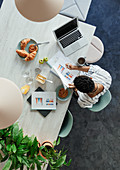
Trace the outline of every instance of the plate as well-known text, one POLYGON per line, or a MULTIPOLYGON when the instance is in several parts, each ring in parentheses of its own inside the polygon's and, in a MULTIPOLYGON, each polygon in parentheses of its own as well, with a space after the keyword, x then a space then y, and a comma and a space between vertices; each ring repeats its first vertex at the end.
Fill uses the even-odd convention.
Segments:
MULTIPOLYGON (((36 44, 38 42, 34 41, 36 40, 30 39, 30 41, 27 45, 25 49, 28 53, 30 53, 29 50, 29 46, 32 44, 36 44)), ((27 39, 25 38, 23 39, 18 43, 17 48, 17 49, 21 50, 21 45, 20 45, 22 40, 27 39)), ((21 55, 17 54, 22 60, 25 60, 25 58, 20 56, 21 55)), ((39 45, 38 48, 35 58, 37 56, 39 49, 39 45)))
POLYGON ((67 91, 68 89, 68 95, 64 98, 59 97, 59 95, 58 94, 60 89, 65 87, 62 86, 64 85, 61 85, 57 87, 56 90, 56 95, 57 99, 59 99, 61 101, 65 101, 69 99, 71 95, 72 91, 72 90, 68 88, 67 91))

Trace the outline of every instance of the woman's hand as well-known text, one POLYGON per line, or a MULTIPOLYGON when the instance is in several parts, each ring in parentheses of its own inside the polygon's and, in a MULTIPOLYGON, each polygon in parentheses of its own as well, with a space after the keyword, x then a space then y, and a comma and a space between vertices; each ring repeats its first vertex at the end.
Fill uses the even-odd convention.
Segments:
POLYGON ((74 68, 75 67, 71 64, 67 63, 66 66, 67 69, 73 70, 74 68))
POLYGON ((74 94, 78 99, 79 96, 77 92, 77 88, 75 88, 74 90, 74 94))
POLYGON ((90 68, 90 66, 75 66, 71 64, 67 63, 68 64, 65 64, 67 69, 74 70, 83 71, 84 72, 88 72, 90 68))
POLYGON ((77 88, 75 88, 74 91, 77 92, 77 88))
POLYGON ((70 86, 68 87, 72 89, 73 88, 75 88, 74 83, 70 84, 67 84, 70 86))

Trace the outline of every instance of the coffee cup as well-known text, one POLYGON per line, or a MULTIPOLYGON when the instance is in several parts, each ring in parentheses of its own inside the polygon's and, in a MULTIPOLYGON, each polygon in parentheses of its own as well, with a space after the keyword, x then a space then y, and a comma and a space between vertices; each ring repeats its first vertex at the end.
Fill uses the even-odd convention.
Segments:
POLYGON ((79 66, 84 66, 85 64, 85 57, 81 57, 79 58, 78 58, 77 62, 79 66))

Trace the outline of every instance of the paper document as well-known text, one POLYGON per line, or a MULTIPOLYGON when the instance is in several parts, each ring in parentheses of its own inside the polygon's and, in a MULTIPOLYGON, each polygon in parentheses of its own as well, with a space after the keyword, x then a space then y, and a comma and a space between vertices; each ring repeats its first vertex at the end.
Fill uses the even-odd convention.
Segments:
POLYGON ((54 63, 56 63, 58 59, 62 57, 63 59, 65 57, 63 53, 60 51, 58 51, 51 59, 47 61, 47 63, 50 67, 54 67, 52 66, 56 64, 54 63))
POLYGON ((63 85, 67 86, 68 87, 69 87, 68 83, 69 84, 73 83, 74 78, 78 75, 79 71, 75 70, 70 70, 66 68, 66 64, 69 63, 73 65, 75 65, 69 58, 65 57, 63 53, 61 52, 59 52, 53 57, 57 59, 54 65, 53 66, 53 67, 58 75, 61 79, 63 83, 63 85))
POLYGON ((32 95, 32 102, 31 109, 34 110, 39 110, 37 109, 42 110, 55 110, 56 108, 56 92, 33 92, 32 95))

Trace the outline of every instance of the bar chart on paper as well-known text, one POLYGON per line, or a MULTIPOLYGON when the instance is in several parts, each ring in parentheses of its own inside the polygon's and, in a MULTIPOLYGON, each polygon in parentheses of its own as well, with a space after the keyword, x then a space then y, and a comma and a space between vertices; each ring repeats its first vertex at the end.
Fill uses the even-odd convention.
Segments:
POLYGON ((40 104, 43 105, 43 98, 35 98, 36 100, 36 104, 40 104))
POLYGON ((57 69, 61 74, 65 69, 65 67, 63 67, 60 63, 57 69))
POLYGON ((56 92, 33 92, 32 97, 32 102, 31 109, 34 110, 55 110, 56 108, 56 92))
POLYGON ((66 79, 71 80, 73 78, 73 74, 69 73, 71 72, 66 72, 64 76, 66 79))
POLYGON ((54 99, 47 99, 46 101, 46 105, 54 105, 54 99))
POLYGON ((56 64, 55 62, 55 66, 54 64, 53 67, 56 72, 61 79, 63 83, 66 87, 69 87, 69 84, 71 84, 76 76, 79 74, 79 71, 75 70, 69 70, 66 66, 67 62, 68 63, 74 64, 71 60, 63 56, 62 56, 58 58, 56 64))

